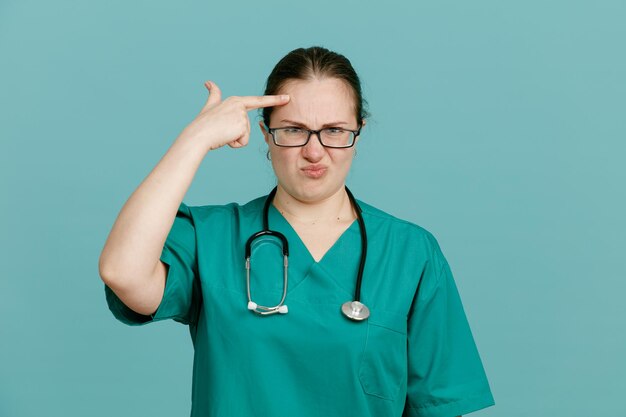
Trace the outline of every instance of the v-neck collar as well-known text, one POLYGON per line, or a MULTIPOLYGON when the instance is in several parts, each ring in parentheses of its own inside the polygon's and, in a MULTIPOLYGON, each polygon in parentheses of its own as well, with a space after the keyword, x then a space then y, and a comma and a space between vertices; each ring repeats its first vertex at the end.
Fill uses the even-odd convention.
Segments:
MULTIPOLYGON (((333 252, 341 245, 345 237, 351 233, 354 228, 358 228, 358 221, 356 218, 342 233, 325 253, 319 261, 316 261, 296 231, 278 209, 271 202, 270 205, 268 215, 270 222, 270 229, 272 229, 271 224, 272 219, 283 227, 280 229, 287 230, 287 238, 292 246, 294 241, 297 246, 297 250, 305 255, 308 264, 316 264, 320 265, 328 262, 328 258, 333 256, 333 252)), ((357 232, 360 233, 360 228, 357 232)))
MULTIPOLYGON (((289 275, 288 294, 297 288, 312 275, 318 277, 325 276, 332 280, 348 294, 354 294, 361 252, 361 234, 357 219, 346 229, 326 252, 319 262, 315 260, 302 240, 293 227, 274 205, 270 203, 268 211, 268 225, 270 230, 275 230, 284 234, 289 243, 289 275)), ((367 228, 367 215, 363 212, 365 222, 367 228)), ((264 200, 260 200, 261 208, 264 200)))

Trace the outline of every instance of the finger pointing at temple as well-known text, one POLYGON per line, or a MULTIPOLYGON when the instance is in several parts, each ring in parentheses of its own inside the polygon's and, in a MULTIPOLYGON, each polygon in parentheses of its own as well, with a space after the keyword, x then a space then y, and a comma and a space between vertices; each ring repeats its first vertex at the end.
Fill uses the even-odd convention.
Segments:
POLYGON ((234 148, 246 146, 248 142, 250 133, 250 122, 247 112, 260 108, 283 105, 288 103, 290 99, 288 95, 238 96, 232 96, 222 99, 222 92, 214 81, 207 81, 203 84, 210 94, 197 117, 184 129, 185 136, 192 136, 193 140, 202 141, 208 150, 214 150, 226 144, 234 148))
POLYGON ((247 110, 251 110, 264 107, 268 107, 272 106, 283 105, 289 101, 290 97, 287 95, 266 95, 264 96, 246 96, 240 97, 244 104, 247 110))

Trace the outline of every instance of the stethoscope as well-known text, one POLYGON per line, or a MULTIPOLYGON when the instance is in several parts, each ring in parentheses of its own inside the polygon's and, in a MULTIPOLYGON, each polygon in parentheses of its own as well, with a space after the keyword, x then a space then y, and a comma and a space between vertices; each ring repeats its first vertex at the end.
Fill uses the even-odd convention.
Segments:
MULTIPOLYGON (((286 297, 288 284, 288 258, 289 252, 287 239, 284 235, 277 231, 269 230, 268 221, 268 216, 269 206, 275 195, 277 188, 276 186, 268 195, 266 199, 263 211, 263 229, 249 237, 245 246, 245 261, 248 303, 248 309, 260 315, 267 315, 277 313, 286 314, 289 308, 284 303, 286 297), (282 245, 283 263, 283 277, 284 281, 282 298, 276 306, 271 307, 259 305, 251 299, 250 285, 251 257, 251 249, 253 241, 258 238, 265 236, 273 236, 279 239, 282 245)), ((360 294, 362 278, 366 258, 367 248, 367 237, 361 209, 347 186, 345 188, 352 205, 355 209, 360 230, 361 240, 361 257, 357 277, 354 301, 347 301, 341 307, 342 313, 348 318, 356 321, 360 321, 368 318, 370 314, 368 307, 360 302, 360 294)))

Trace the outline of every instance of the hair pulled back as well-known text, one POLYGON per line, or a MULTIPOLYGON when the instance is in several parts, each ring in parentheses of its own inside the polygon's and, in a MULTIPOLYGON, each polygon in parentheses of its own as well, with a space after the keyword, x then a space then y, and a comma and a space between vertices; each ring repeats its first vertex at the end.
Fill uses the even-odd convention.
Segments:
MULTIPOLYGON (((266 84, 265 95, 277 95, 287 82, 294 80, 306 80, 328 78, 335 78, 344 81, 352 92, 355 104, 355 113, 358 125, 362 125, 362 120, 369 117, 369 113, 366 108, 368 102, 363 98, 360 80, 356 72, 348 59, 340 54, 319 46, 314 46, 307 48, 300 48, 292 50, 278 62, 268 77, 266 84)), ((260 110, 264 125, 269 127, 273 107, 265 107, 260 110)))

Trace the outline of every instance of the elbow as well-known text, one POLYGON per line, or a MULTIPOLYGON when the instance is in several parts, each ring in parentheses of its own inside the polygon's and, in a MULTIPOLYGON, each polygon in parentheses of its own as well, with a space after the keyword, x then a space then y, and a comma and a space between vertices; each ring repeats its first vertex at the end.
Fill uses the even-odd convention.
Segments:
POLYGON ((130 284, 131 284, 130 280, 124 277, 128 277, 128 274, 121 273, 120 269, 107 262, 103 261, 103 258, 101 257, 98 265, 99 275, 102 281, 106 285, 112 289, 117 290, 122 289, 130 284))
POLYGON ((122 292, 131 290, 135 288, 139 288, 149 286, 155 274, 156 266, 153 270, 148 272, 142 271, 136 269, 122 268, 107 262, 101 257, 98 264, 99 275, 103 283, 115 292, 122 292))
POLYGON ((111 286, 115 281, 114 277, 115 275, 114 271, 110 264, 106 263, 101 255, 98 265, 99 275, 101 279, 106 285, 111 286))

